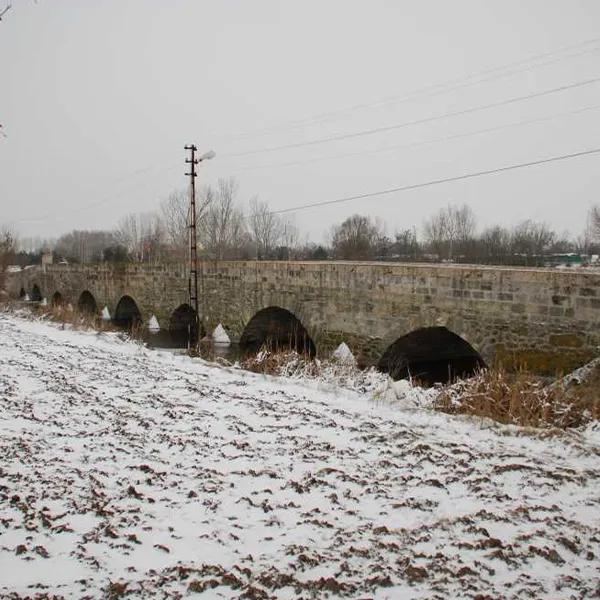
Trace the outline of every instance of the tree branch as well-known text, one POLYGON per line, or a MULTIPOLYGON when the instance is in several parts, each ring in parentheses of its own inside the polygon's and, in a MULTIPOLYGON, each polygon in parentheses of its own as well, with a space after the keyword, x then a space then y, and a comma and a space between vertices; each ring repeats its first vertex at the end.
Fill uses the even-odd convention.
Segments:
POLYGON ((0 12, 0 21, 1 21, 3 16, 11 9, 12 6, 9 2, 6 7, 0 12))

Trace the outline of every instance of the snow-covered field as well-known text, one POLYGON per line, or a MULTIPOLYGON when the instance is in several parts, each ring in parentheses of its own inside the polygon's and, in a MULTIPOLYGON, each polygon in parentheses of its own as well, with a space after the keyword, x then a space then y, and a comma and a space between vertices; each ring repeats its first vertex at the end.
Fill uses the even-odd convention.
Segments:
POLYGON ((120 596, 177 597, 204 593, 206 597, 283 598, 587 598, 600 594, 600 432, 597 426, 570 436, 538 439, 504 427, 370 400, 367 395, 265 377, 146 349, 111 335, 66 331, 53 326, 0 313, 0 597, 91 598, 120 596))

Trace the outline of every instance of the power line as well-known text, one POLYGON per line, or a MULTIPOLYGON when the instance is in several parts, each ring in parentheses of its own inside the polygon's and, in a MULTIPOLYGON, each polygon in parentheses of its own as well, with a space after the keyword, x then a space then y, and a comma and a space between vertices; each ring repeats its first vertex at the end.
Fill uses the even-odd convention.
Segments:
POLYGON ((238 157, 316 145, 360 137, 432 122, 482 111, 489 109, 508 105, 544 96, 590 85, 600 82, 600 76, 590 79, 533 93, 460 110, 391 125, 363 130, 310 140, 309 141, 262 148, 236 153, 232 153, 221 155, 229 157, 238 157))
MULTIPOLYGON (((285 145, 239 153, 220 155, 229 158, 298 147, 362 136, 456 116, 529 99, 578 87, 598 82, 600 78, 594 79, 533 94, 464 110, 410 122, 348 134, 315 140, 302 143, 285 145)), ((402 101, 432 89, 447 85, 453 82, 462 81, 556 54, 565 51, 600 42, 599 37, 533 56, 529 58, 477 72, 463 78, 454 79, 440 84, 434 84, 413 92, 402 98, 394 97, 371 104, 358 104, 352 107, 329 113, 324 112, 322 116, 395 101, 402 101)), ((351 153, 320 158, 269 165, 242 168, 235 171, 251 170, 258 168, 266 168, 272 166, 289 166, 371 153, 382 152, 397 148, 408 148, 497 130, 509 127, 544 121, 555 117, 551 117, 522 122, 440 138, 433 140, 356 153, 351 153)), ((121 196, 127 192, 122 192, 85 206, 75 208, 73 212, 86 211, 107 204, 121 196)), ((155 165, 136 170, 117 178, 114 183, 121 182, 156 169, 155 165)), ((48 213, 39 217, 19 219, 14 222, 28 222, 41 221, 56 216, 52 213, 48 213)), ((593 48, 570 56, 566 58, 600 50, 600 48, 593 48)), ((173 169, 179 164, 174 164, 158 169, 159 172, 173 169)), ((588 107, 580 110, 592 110, 598 107, 588 107)), ((530 67, 535 68, 549 62, 530 67)), ((464 84, 471 85, 480 81, 464 84)), ((563 114, 575 114, 580 111, 563 114)))
POLYGON ((276 168, 296 166, 331 160, 348 158, 387 152, 400 149, 407 149, 465 138, 486 133, 501 131, 506 129, 550 121, 560 117, 569 116, 600 109, 600 104, 584 107, 572 111, 568 111, 534 119, 522 120, 502 125, 471 131, 454 134, 427 140, 423 140, 410 143, 389 145, 385 147, 348 153, 328 155, 301 160, 267 164, 255 165, 233 169, 232 172, 249 171, 268 168, 276 168))
POLYGON ((424 95, 422 94, 412 95, 403 99, 391 99, 371 105, 374 107, 385 106, 391 104, 395 104, 417 98, 430 97, 479 84, 510 76, 515 74, 527 72, 535 69, 553 64, 560 61, 569 59, 600 51, 600 46, 591 48, 565 56, 560 56, 537 64, 531 65, 518 69, 513 69, 503 73, 494 76, 481 78, 474 81, 469 81, 449 87, 445 87, 433 93, 424 95))
POLYGON ((598 47, 590 48, 564 57, 560 56, 538 64, 528 65, 528 63, 600 42, 600 36, 581 42, 561 47, 555 50, 533 55, 527 58, 486 69, 467 75, 422 87, 404 94, 389 97, 369 103, 360 103, 336 110, 316 114, 311 117, 290 122, 277 126, 244 133, 231 134, 225 139, 243 139, 251 137, 257 137, 285 130, 299 128, 328 121, 333 117, 358 110, 374 108, 391 104, 399 104, 420 98, 433 96, 478 84, 545 66, 564 60, 574 58, 600 50, 598 47), (501 72, 512 68, 507 74, 501 72), (525 65, 523 69, 513 68, 525 65))
MULTIPOLYGON (((305 204, 289 208, 270 211, 270 214, 276 215, 300 211, 312 208, 343 203, 356 200, 392 194, 392 193, 409 191, 426 187, 438 185, 490 175, 549 163, 596 154, 600 153, 600 148, 593 149, 551 157, 544 159, 500 167, 492 169, 432 180, 424 182, 391 188, 384 190, 355 195, 336 199, 305 204)), ((49 215, 42 217, 27 219, 20 219, 15 222, 26 222, 37 221, 46 219, 49 215)), ((85 210, 98 205, 98 203, 86 207, 82 207, 78 210, 85 210)), ((61 220, 65 217, 57 217, 61 220)))
POLYGON ((475 178, 538 165, 600 153, 600 148, 593 149, 522 163, 515 164, 482 171, 444 178, 392 188, 380 191, 367 193, 330 200, 300 205, 290 208, 271 211, 274 214, 283 214, 318 207, 343 203, 351 201, 392 194, 392 193, 408 191, 436 185, 475 178))

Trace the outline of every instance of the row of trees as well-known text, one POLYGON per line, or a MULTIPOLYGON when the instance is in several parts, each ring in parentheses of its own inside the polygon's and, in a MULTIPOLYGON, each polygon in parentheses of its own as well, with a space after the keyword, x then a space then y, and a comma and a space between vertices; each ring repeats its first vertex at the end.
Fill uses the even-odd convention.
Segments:
MULTIPOLYGON (((590 210, 584 233, 575 240, 558 234, 541 222, 526 220, 511 228, 494 226, 478 231, 476 218, 470 206, 447 205, 424 222, 420 240, 416 228, 402 230, 389 237, 382 222, 365 215, 352 215, 331 229, 327 244, 316 246, 300 240, 298 229, 292 220, 283 218, 272 211, 267 203, 253 197, 244 205, 238 201, 238 186, 233 178, 219 180, 216 186, 206 186, 200 190, 195 208, 200 255, 204 258, 219 260, 236 259, 266 259, 415 260, 475 262, 493 264, 540 264, 548 254, 576 252, 587 254, 600 253, 600 206, 590 210)), ((75 230, 61 236, 53 244, 46 240, 22 240, 22 252, 11 255, 11 260, 21 265, 39 263, 41 246, 54 250, 55 260, 81 263, 104 261, 114 262, 135 261, 143 262, 187 258, 189 249, 189 194, 184 191, 175 191, 162 201, 158 209, 152 212, 129 214, 123 217, 112 231, 87 231, 75 230)))
MULTIPOLYGON (((17 254, 16 263, 23 265, 39 262, 41 248, 52 249, 56 261, 64 260, 78 263, 105 261, 114 262, 135 261, 139 262, 187 258, 189 249, 189 195, 187 191, 173 191, 160 205, 157 211, 141 213, 130 213, 121 218, 113 231, 75 230, 61 236, 55 241, 32 239, 23 240, 21 253, 17 254)), ((245 207, 238 201, 238 187, 234 178, 220 179, 215 187, 206 186, 200 190, 196 205, 197 234, 200 256, 212 259, 283 259, 300 257, 299 250, 298 230, 293 221, 274 214, 266 202, 262 202, 256 197, 251 198, 245 207)))
MULTIPOLYGON (((204 257, 218 260, 229 259, 252 259, 287 258, 291 251, 297 247, 298 231, 292 220, 285 220, 272 212, 267 203, 259 201, 257 197, 250 198, 246 212, 237 200, 238 186, 233 178, 219 180, 216 187, 206 186, 200 191, 196 206, 197 235, 201 253, 204 257)), ((187 256, 189 245, 189 195, 183 191, 176 191, 163 201, 158 212, 154 213, 128 215, 120 221, 114 234, 114 239, 119 246, 126 249, 128 256, 135 260, 153 260, 163 258, 183 258, 187 256)))
POLYGON ((478 234, 476 228, 476 219, 472 210, 466 204, 459 207, 448 205, 426 221, 424 229, 426 250, 445 260, 474 260, 479 262, 502 263, 519 262, 519 257, 542 257, 547 254, 587 251, 586 244, 583 240, 571 240, 565 235, 561 236, 541 222, 526 220, 509 229, 501 226, 488 227, 478 234))
POLYGON ((578 239, 572 239, 558 234, 543 223, 530 220, 526 220, 511 228, 491 226, 478 233, 475 214, 467 205, 458 206, 448 205, 426 220, 423 227, 423 240, 418 240, 416 228, 396 232, 394 240, 387 236, 381 223, 367 216, 353 215, 331 230, 331 249, 332 257, 345 260, 435 260, 503 264, 541 264, 548 255, 577 252, 587 254, 600 253, 600 207, 594 207, 590 211, 585 231, 578 239))

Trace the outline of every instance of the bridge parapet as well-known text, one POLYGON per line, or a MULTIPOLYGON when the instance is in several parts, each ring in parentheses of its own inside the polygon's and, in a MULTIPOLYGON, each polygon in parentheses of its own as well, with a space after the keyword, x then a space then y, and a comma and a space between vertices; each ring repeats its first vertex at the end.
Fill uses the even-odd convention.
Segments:
MULTIPOLYGON (((600 353, 600 272, 582 269, 572 270, 391 263, 339 262, 287 262, 226 261, 202 263, 200 282, 202 320, 208 331, 221 321, 233 339, 239 339, 246 325, 259 310, 272 306, 287 309, 300 320, 315 343, 319 354, 324 355, 343 340, 366 362, 375 362, 392 342, 401 336, 423 327, 445 327, 470 343, 488 361, 499 359, 510 365, 525 362, 536 371, 548 373, 578 366, 600 353)), ((17 296, 21 288, 29 291, 34 282, 48 299, 56 291, 75 305, 80 294, 87 289, 95 298, 99 307, 108 306, 112 315, 120 298, 127 294, 135 300, 145 321, 154 313, 163 327, 168 325, 170 314, 187 300, 187 267, 183 262, 151 265, 139 264, 111 265, 49 265, 12 274, 8 277, 10 294, 17 296)))

